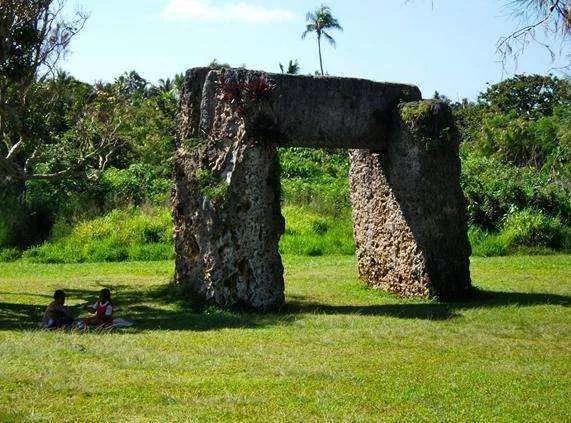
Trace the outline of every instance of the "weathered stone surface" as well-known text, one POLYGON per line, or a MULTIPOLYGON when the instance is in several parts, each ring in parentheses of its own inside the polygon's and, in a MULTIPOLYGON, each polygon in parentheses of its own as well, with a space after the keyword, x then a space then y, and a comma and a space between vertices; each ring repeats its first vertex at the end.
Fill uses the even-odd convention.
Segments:
POLYGON ((371 285, 406 296, 434 296, 442 299, 459 298, 466 294, 470 287, 469 264, 470 247, 468 241, 464 197, 459 185, 460 163, 458 152, 458 140, 450 110, 444 103, 424 101, 401 104, 395 114, 397 125, 390 135, 387 152, 379 153, 368 150, 355 150, 350 153, 351 163, 350 180, 356 247, 360 277, 371 285))
MULTIPOLYGON (((279 168, 276 145, 270 142, 260 142, 245 135, 245 118, 215 94, 208 98, 208 105, 202 104, 201 117, 207 109, 213 113, 208 135, 202 132, 203 138, 191 138, 180 142, 175 158, 175 186, 173 196, 173 215, 175 224, 176 282, 184 286, 190 296, 203 303, 213 303, 223 307, 246 307, 264 310, 279 308, 284 302, 283 267, 277 248, 279 239, 284 229, 284 222, 280 212, 279 191, 279 168)), ((199 129, 196 117, 196 92, 185 91, 187 103, 183 102, 181 126, 185 133, 195 137, 199 129), (191 122, 189 129, 185 127, 186 122, 191 122)), ((204 80, 201 72, 194 72, 187 77, 187 89, 196 85, 194 78, 204 80)))
MULTIPOLYGON (((177 141, 200 137, 199 131, 201 111, 202 92, 206 78, 211 69, 206 67, 189 69, 186 75, 180 104, 178 136, 177 141)), ((177 149, 181 146, 177 144, 177 149)))
MULTIPOLYGON (((255 137, 260 135, 284 146, 291 146, 327 148, 362 148, 381 149, 392 124, 392 112, 400 102, 419 100, 421 96, 419 89, 412 85, 389 83, 379 83, 361 79, 330 77, 316 77, 281 74, 267 74, 273 86, 271 94, 258 104, 255 111, 248 116, 247 129, 248 135, 255 137)), ((211 99, 215 97, 216 90, 220 88, 221 79, 243 87, 256 82, 264 73, 239 69, 223 73, 214 71, 207 75, 203 92, 203 113, 201 117, 200 132, 209 135, 214 117, 211 99)))
POLYGON ((212 71, 204 67, 188 71, 182 97, 175 165, 175 187, 173 191, 173 214, 175 226, 176 281, 201 303, 211 302, 224 307, 244 306, 264 310, 279 308, 284 302, 283 268, 278 251, 278 241, 285 228, 279 202, 279 167, 275 151, 278 145, 351 148, 351 182, 360 275, 369 283, 404 295, 434 295, 453 298, 469 288, 468 255, 464 209, 459 183, 458 147, 449 111, 438 103, 400 103, 420 99, 417 87, 343 78, 322 78, 267 74, 244 70, 212 71))

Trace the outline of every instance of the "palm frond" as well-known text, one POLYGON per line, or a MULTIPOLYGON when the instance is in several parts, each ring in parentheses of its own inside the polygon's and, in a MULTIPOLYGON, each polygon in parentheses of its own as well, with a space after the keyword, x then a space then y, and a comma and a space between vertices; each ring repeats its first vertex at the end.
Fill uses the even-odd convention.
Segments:
POLYGON ((335 29, 341 31, 343 31, 343 28, 339 23, 337 19, 332 19, 332 21, 328 24, 327 28, 331 29, 335 29))
POLYGON ((301 38, 304 40, 308 33, 315 32, 317 28, 316 27, 314 24, 308 24, 306 27, 305 31, 302 34, 301 38))
POLYGON ((329 6, 323 5, 314 12, 308 13, 308 19, 310 14, 313 21, 317 28, 322 29, 332 29, 343 30, 343 29, 339 22, 333 15, 331 10, 329 6))
POLYGON ((306 15, 306 21, 309 22, 315 22, 317 20, 317 16, 316 16, 315 12, 308 12, 306 15))
POLYGON ((322 31, 322 34, 335 49, 336 47, 336 42, 332 36, 326 32, 324 31, 322 31))
POLYGON ((300 67, 298 62, 297 59, 295 61, 291 60, 289 61, 287 73, 290 74, 297 74, 299 73, 299 69, 300 67))

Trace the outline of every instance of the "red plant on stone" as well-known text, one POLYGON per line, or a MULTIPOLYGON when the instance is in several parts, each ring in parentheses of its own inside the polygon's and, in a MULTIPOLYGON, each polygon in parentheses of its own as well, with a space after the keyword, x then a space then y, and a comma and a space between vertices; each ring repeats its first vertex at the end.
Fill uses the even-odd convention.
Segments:
POLYGON ((275 85, 265 73, 261 74, 250 74, 244 82, 238 81, 238 75, 233 71, 228 71, 223 74, 220 81, 221 99, 226 102, 235 105, 237 113, 244 117, 249 107, 265 99, 269 98, 275 89, 275 85))
POLYGON ((251 102, 256 102, 270 97, 273 92, 275 88, 275 84, 270 80, 267 74, 262 74, 255 77, 251 80, 247 81, 245 91, 248 97, 247 100, 251 102))

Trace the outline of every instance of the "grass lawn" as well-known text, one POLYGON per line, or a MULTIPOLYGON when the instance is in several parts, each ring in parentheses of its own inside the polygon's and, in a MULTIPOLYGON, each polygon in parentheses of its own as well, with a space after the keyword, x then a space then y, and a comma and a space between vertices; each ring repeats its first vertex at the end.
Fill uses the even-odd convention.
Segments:
POLYGON ((288 308, 282 313, 270 315, 241 314, 209 310, 197 315, 180 303, 169 301, 165 286, 173 270, 172 262, 62 265, 18 263, 0 264, 0 421, 186 421, 190 420, 319 421, 570 421, 571 317, 569 306, 571 291, 571 256, 517 257, 472 260, 473 282, 484 291, 481 300, 458 305, 404 300, 363 287, 356 278, 354 257, 285 257, 288 308), (103 285, 111 287, 119 307, 118 315, 136 320, 136 327, 119 333, 89 334, 36 331, 35 326, 53 290, 62 287, 70 294, 70 305, 94 298, 103 285))

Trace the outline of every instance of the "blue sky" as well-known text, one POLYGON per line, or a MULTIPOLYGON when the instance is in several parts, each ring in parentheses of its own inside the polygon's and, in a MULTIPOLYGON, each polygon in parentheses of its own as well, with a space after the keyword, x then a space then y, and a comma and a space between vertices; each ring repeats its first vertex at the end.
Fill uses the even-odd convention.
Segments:
MULTIPOLYGON (((278 72, 278 63, 298 58, 303 73, 313 73, 319 67, 315 39, 300 39, 304 27, 305 13, 319 5, 321 1, 293 0, 284 1, 270 0, 68 0, 69 11, 79 8, 90 13, 90 17, 83 31, 72 43, 71 52, 61 66, 84 81, 111 80, 126 71, 134 69, 151 81, 171 76, 191 67, 205 65, 215 58, 235 66, 245 65, 249 68, 278 72)), ((420 87, 425 97, 430 97, 437 90, 455 100, 464 97, 473 98, 489 83, 498 81, 505 77, 495 51, 498 38, 513 29, 516 24, 501 0, 433 0, 416 0, 411 4, 405 4, 405 0, 328 0, 329 4, 345 30, 335 34, 337 49, 324 45, 324 59, 326 70, 333 75, 360 77, 376 80, 413 83, 420 87)), ((519 61, 516 71, 520 73, 545 73, 562 63, 553 63, 544 49, 531 46, 519 61)), ((513 73, 514 67, 512 63, 507 70, 513 73)))

